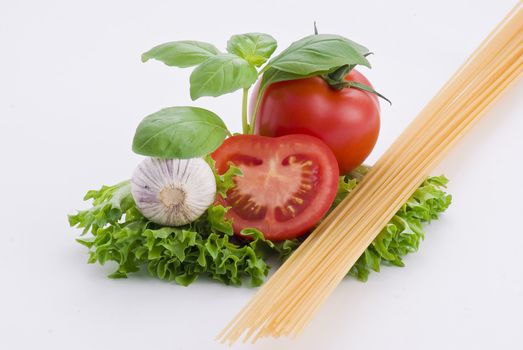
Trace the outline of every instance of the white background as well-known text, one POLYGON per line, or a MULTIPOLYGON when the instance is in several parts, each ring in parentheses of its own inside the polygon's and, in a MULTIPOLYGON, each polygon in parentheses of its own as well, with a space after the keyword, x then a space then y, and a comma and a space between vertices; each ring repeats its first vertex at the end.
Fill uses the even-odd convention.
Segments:
MULTIPOLYGON (((130 145, 135 126, 145 116, 166 106, 197 104, 221 114, 232 130, 240 130, 240 94, 190 101, 188 91, 188 70, 170 68, 157 62, 140 63, 140 54, 154 45, 172 40, 189 39, 209 41, 223 48, 230 34, 252 31, 270 32, 284 48, 291 42, 311 33, 313 20, 317 21, 320 32, 341 34, 368 46, 376 54, 370 57, 374 69, 364 71, 376 88, 393 101, 392 107, 382 103, 382 133, 370 162, 376 159, 513 5, 513 0, 479 1, 258 1, 161 1, 2 1, 0 5, 0 259, 0 349, 221 349, 212 339, 254 293, 255 289, 227 287, 204 279, 186 288, 149 278, 145 273, 123 280, 106 279, 113 266, 86 265, 86 249, 73 241, 80 232, 67 226, 66 214, 87 206, 81 200, 85 191, 128 178, 140 158, 131 152, 130 145)), ((385 268, 365 283, 344 280, 299 340, 268 340, 237 348, 272 349, 523 349, 523 274, 522 269, 523 225, 522 221, 523 83, 516 83, 434 172, 448 175, 454 202, 442 219, 432 224, 419 252, 406 258, 407 268, 385 268)))

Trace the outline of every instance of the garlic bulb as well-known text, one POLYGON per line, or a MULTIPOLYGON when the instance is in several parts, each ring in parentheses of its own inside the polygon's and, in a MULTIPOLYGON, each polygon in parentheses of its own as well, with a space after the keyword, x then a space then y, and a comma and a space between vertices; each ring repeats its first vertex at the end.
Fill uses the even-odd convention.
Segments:
POLYGON ((205 211, 215 200, 216 184, 214 175, 209 165, 202 158, 182 159, 170 159, 148 158, 139 164, 134 172, 131 182, 131 191, 137 207, 144 216, 155 223, 168 226, 179 226, 192 222, 202 215, 205 211))

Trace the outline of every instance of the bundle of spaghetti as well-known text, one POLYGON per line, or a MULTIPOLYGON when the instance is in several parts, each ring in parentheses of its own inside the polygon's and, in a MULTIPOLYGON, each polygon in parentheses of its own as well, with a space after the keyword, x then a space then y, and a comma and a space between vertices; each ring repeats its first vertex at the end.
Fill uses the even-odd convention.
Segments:
POLYGON ((223 341, 233 343, 245 334, 244 341, 250 338, 254 341, 263 336, 295 336, 299 334, 356 261, 394 215, 411 196, 445 154, 479 118, 479 117, 523 71, 523 6, 519 3, 515 7, 421 112, 371 169, 361 182, 314 231, 258 292, 251 301, 231 322, 218 337, 223 341))

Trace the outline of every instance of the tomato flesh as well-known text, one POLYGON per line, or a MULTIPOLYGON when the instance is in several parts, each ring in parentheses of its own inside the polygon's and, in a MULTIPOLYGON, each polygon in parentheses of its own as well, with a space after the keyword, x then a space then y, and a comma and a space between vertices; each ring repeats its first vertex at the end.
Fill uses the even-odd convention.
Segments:
MULTIPOLYGON (((278 82, 270 85, 265 91, 259 106, 255 124, 255 134, 274 137, 292 134, 306 134, 317 137, 326 143, 336 156, 341 174, 346 174, 362 163, 371 152, 377 140, 380 127, 380 110, 377 95, 355 88, 344 88, 340 90, 332 89, 321 77, 313 77, 303 79, 278 82)), ((354 69, 344 78, 348 81, 354 81, 371 86, 370 82, 359 72, 354 69)), ((256 99, 250 101, 252 110, 256 99)))
POLYGON ((227 198, 218 197, 219 203, 230 208, 226 215, 232 222, 235 233, 239 234, 242 229, 252 227, 259 229, 267 239, 276 241, 298 237, 306 232, 317 223, 330 207, 336 194, 339 173, 336 159, 328 147, 319 139, 306 135, 291 135, 275 138, 251 135, 237 135, 226 140, 212 155, 216 162, 218 173, 224 173, 231 163, 240 168, 244 175, 235 177, 235 185, 227 194, 227 198))

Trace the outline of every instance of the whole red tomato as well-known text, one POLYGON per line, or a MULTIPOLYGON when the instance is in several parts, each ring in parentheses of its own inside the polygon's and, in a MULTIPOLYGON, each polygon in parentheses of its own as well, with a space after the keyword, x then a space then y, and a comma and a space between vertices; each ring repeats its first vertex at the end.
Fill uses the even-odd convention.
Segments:
MULTIPOLYGON (((332 89, 321 77, 313 77, 304 79, 278 82, 270 85, 263 94, 255 122, 255 134, 274 137, 292 134, 308 134, 319 138, 327 144, 335 155, 339 166, 340 174, 346 174, 362 163, 371 152, 377 140, 380 126, 380 108, 376 95, 356 88, 344 88, 340 90, 332 89)), ((345 80, 358 82, 370 86, 370 82, 360 73, 354 69, 346 76, 345 80)), ((255 107, 251 100, 251 108, 255 107)))

